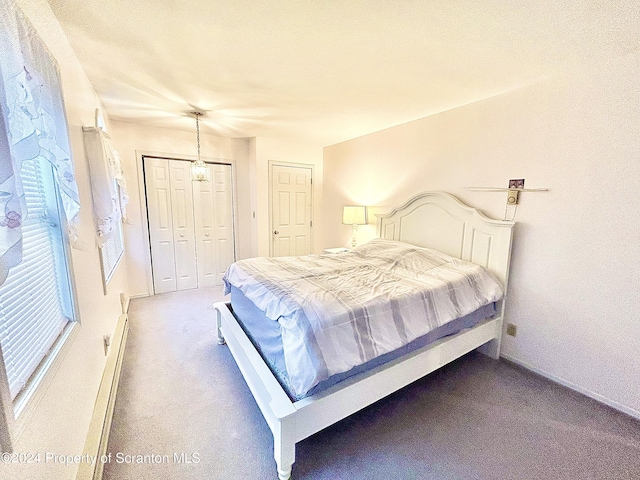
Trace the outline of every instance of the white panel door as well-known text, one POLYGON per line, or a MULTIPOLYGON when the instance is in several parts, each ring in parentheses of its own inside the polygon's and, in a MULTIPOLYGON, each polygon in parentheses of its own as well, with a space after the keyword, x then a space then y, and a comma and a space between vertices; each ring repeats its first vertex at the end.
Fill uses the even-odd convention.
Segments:
POLYGON ((311 253, 311 223, 312 201, 311 187, 312 171, 310 167, 272 165, 271 187, 272 251, 273 256, 292 256, 305 255, 311 253))
POLYGON ((211 182, 194 182, 194 206, 198 261, 198 283, 200 287, 208 287, 222 284, 222 277, 229 265, 235 261, 234 234, 233 229, 232 182, 231 165, 209 164, 211 182))
POLYGON ((145 174, 149 228, 150 242, 152 258, 152 270, 155 293, 162 293, 177 290, 174 248, 173 221, 169 166, 168 161, 164 159, 145 158, 145 174))
POLYGON ((173 229, 177 290, 184 290, 198 287, 195 232, 194 227, 194 214, 192 184, 190 168, 190 162, 175 160, 167 160, 169 165, 171 193, 173 229))

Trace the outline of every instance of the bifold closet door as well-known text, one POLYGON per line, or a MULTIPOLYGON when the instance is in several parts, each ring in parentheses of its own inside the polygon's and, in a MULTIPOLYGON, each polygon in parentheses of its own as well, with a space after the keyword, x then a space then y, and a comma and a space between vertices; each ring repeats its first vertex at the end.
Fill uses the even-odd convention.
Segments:
POLYGON ((211 182, 197 182, 193 183, 194 193, 194 206, 196 239, 198 259, 198 283, 200 287, 210 287, 222 284, 222 277, 231 263, 235 260, 235 255, 233 225, 232 183, 231 166, 223 164, 209 164, 211 182))
POLYGON ((198 287, 192 184, 190 176, 190 163, 183 161, 145 157, 145 174, 153 275, 155 294, 198 287))

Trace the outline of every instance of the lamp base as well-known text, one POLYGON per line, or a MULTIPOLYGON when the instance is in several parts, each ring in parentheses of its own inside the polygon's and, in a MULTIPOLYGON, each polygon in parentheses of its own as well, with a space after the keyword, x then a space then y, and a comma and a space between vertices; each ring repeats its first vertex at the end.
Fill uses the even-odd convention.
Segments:
POLYGON ((355 224, 353 226, 353 233, 352 238, 351 247, 354 248, 357 246, 357 230, 358 226, 359 225, 355 224))

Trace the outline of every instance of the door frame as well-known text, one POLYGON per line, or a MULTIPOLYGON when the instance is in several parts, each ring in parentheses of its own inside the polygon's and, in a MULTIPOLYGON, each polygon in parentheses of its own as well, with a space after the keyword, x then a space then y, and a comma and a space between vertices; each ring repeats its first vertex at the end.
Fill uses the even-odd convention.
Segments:
MULTIPOLYGON (((189 161, 189 162, 197 160, 198 156, 192 155, 157 152, 158 151, 135 150, 138 182, 139 204, 141 219, 141 226, 143 235, 144 261, 147 280, 147 296, 151 296, 155 295, 153 280, 151 248, 147 204, 145 179, 144 170, 144 157, 151 157, 172 160, 189 161)), ((237 178, 236 161, 231 159, 212 157, 201 157, 205 163, 225 164, 231 166, 232 186, 232 210, 234 258, 237 258, 238 246, 238 237, 237 233, 238 217, 237 207, 238 203, 237 194, 237 178)), ((127 252, 126 243, 126 234, 125 237, 125 252, 127 252)))
POLYGON ((273 191, 273 166, 290 167, 307 168, 311 170, 311 196, 310 219, 311 223, 310 230, 310 253, 314 253, 314 205, 314 174, 315 172, 313 164, 309 164, 293 162, 285 162, 272 160, 268 160, 268 210, 269 232, 269 256, 273 257, 274 253, 273 236, 273 203, 272 199, 273 191))

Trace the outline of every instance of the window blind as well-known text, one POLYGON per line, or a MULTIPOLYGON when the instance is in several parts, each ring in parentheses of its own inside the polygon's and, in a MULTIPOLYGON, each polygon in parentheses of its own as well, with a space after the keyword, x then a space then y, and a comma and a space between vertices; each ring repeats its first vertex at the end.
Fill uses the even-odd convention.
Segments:
MULTIPOLYGON (((111 237, 101 246, 100 250, 103 278, 106 294, 106 286, 115 272, 117 266, 124 253, 124 247, 122 227, 122 222, 120 217, 114 223, 114 229, 111 237)), ((115 180, 113 180, 117 191, 118 187, 115 180)))
POLYGON ((39 157, 24 162, 19 173, 25 196, 27 214, 22 224, 23 257, 21 263, 11 269, 5 282, 0 288, 0 341, 12 399, 16 398, 50 350, 71 318, 71 304, 72 300, 56 190, 53 181, 51 164, 39 157))

